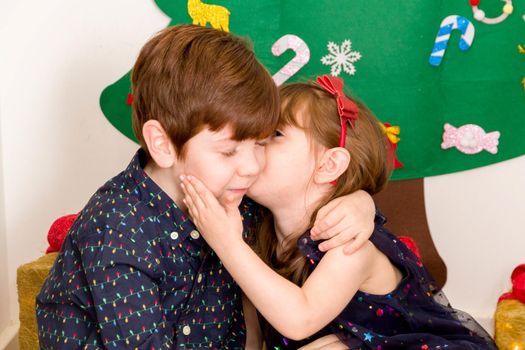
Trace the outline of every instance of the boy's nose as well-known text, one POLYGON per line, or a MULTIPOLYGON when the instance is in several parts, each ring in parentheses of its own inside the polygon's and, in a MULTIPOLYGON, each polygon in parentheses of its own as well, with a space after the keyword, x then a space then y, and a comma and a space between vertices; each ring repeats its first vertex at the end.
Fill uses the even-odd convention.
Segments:
POLYGON ((256 154, 254 153, 250 153, 252 154, 247 155, 240 165, 238 170, 238 174, 245 177, 248 176, 254 176, 258 175, 261 169, 261 165, 259 164, 259 160, 256 154))

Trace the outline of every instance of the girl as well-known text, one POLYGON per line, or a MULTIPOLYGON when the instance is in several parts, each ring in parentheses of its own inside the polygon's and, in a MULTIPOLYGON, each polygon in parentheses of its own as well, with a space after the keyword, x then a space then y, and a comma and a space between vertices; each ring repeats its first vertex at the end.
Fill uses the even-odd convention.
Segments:
POLYGON ((414 254, 383 227, 384 219, 377 215, 375 229, 369 241, 352 255, 344 255, 341 247, 322 253, 318 248, 318 242, 310 240, 308 231, 319 207, 333 199, 360 189, 373 194, 379 192, 387 182, 391 161, 387 141, 378 121, 364 105, 345 96, 342 79, 325 76, 310 84, 298 83, 281 88, 282 111, 279 130, 266 148, 268 163, 248 194, 271 211, 259 232, 256 247, 262 261, 241 238, 242 224, 237 207, 226 199, 220 204, 196 178, 182 177, 186 204, 202 234, 263 317, 263 333, 269 349, 296 348, 314 339, 333 333, 350 349, 497 349, 488 334, 468 315, 449 306, 443 293, 436 291, 433 281, 414 254))

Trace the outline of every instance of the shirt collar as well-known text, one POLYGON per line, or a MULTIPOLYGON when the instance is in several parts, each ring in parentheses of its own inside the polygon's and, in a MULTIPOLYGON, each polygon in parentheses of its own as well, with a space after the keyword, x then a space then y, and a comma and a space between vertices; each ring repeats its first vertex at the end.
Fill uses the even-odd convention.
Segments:
MULTIPOLYGON (((182 243, 189 236, 196 240, 202 240, 202 238, 198 239, 199 235, 196 236, 191 232, 196 231, 196 227, 190 219, 177 205, 148 175, 144 169, 147 162, 147 156, 145 151, 141 148, 136 153, 123 173, 127 182, 132 184, 127 188, 134 188, 134 192, 129 195, 138 198, 136 203, 134 212, 139 213, 147 213, 153 210, 159 213, 167 211, 166 216, 171 218, 170 225, 161 225, 163 230, 167 229, 172 230, 170 235, 174 244, 182 243), (153 197, 155 197, 154 203, 156 208, 150 207, 150 202, 153 197)), ((119 230, 127 230, 136 229, 136 222, 137 218, 130 216, 122 221, 119 230)), ((138 232, 131 232, 130 238, 138 232)))

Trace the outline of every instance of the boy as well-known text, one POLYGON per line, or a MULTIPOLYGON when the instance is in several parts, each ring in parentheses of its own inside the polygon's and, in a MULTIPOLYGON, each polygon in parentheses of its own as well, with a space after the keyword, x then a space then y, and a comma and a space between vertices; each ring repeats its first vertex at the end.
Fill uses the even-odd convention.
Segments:
MULTIPOLYGON (((187 25, 164 29, 144 46, 133 69, 133 127, 141 147, 125 171, 110 180, 93 195, 70 230, 61 251, 37 299, 37 313, 39 340, 41 349, 101 348, 166 349, 175 348, 244 348, 246 335, 240 290, 217 257, 209 248, 185 213, 178 178, 181 173, 191 174, 203 179, 218 198, 232 194, 240 201, 264 165, 264 140, 275 130, 279 111, 278 93, 272 79, 242 40, 213 29, 187 25)), ((253 225, 253 203, 245 200, 241 204, 246 234, 253 225)))

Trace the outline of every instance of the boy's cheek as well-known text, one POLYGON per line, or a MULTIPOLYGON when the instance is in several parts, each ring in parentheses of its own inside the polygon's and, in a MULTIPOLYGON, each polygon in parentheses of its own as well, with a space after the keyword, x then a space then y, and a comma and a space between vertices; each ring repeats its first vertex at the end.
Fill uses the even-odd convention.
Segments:
POLYGON ((256 158, 259 165, 260 170, 259 173, 265 168, 267 159, 267 151, 266 153, 267 146, 263 146, 256 154, 256 158))

